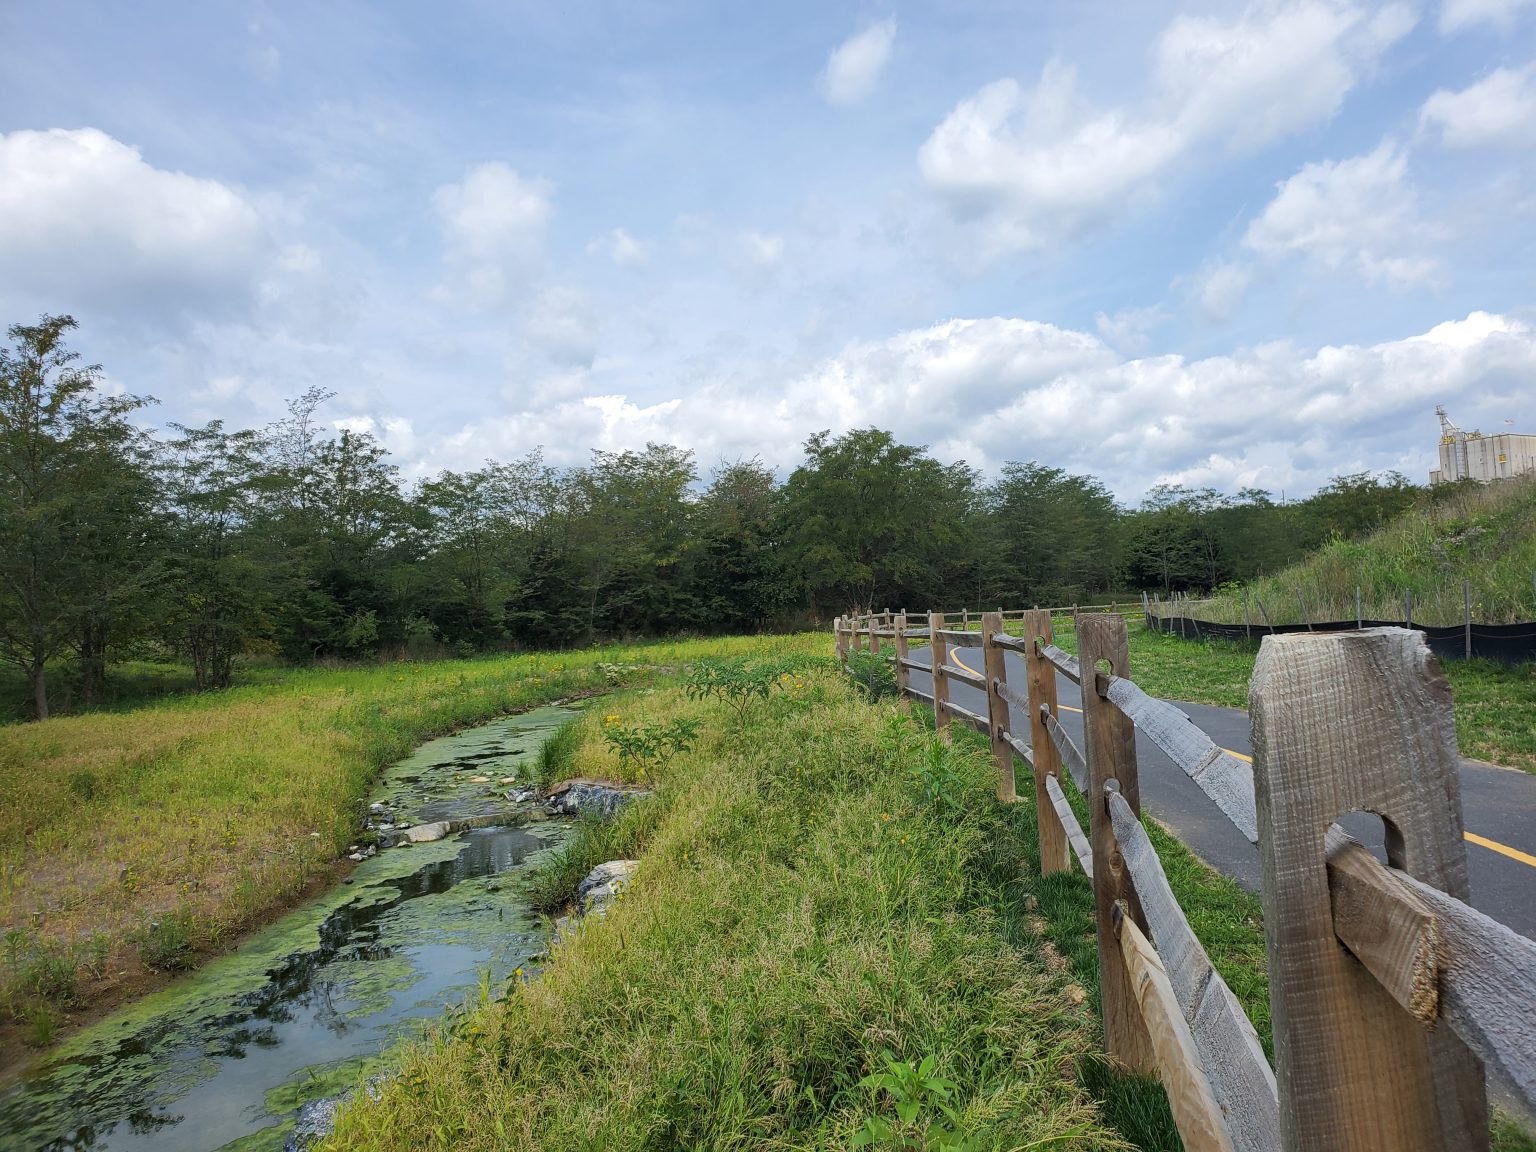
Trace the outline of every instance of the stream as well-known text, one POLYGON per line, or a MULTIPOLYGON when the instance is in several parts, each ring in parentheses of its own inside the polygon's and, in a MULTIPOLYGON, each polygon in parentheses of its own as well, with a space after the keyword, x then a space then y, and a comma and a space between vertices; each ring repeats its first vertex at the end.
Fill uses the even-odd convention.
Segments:
MULTIPOLYGON (((559 842, 569 825, 526 802, 507 821, 431 842, 385 849, 359 864, 344 884, 246 940, 234 950, 67 1041, 0 1095, 0 1149, 185 1151, 283 1149, 302 1106, 346 1092, 386 1067, 389 1047, 488 988, 500 996, 508 978, 546 946, 546 927, 526 907, 521 880, 528 867, 559 842)), ((371 799, 409 824, 491 815, 512 809, 510 781, 572 711, 552 706, 429 742, 385 772, 371 799)))

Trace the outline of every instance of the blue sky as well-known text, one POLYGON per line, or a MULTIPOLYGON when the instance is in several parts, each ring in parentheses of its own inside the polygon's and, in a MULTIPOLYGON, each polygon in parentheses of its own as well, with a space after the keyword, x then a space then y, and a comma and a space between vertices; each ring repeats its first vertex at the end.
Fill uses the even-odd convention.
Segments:
POLYGON ((159 397, 158 421, 265 423, 308 386, 334 390, 327 418, 379 434, 409 477, 542 449, 555 464, 662 439, 694 449, 702 467, 748 455, 792 468, 809 433, 876 424, 986 470, 1023 458, 1094 472, 1129 500, 1157 481, 1306 492, 1340 471, 1396 467, 1422 481, 1434 455, 1436 402, 1465 425, 1536 432, 1536 1, 1401 2, 812 4, 82 4, 65 1, 0 6, 0 314, 8 323, 66 310, 82 322, 76 344, 122 388, 159 397))

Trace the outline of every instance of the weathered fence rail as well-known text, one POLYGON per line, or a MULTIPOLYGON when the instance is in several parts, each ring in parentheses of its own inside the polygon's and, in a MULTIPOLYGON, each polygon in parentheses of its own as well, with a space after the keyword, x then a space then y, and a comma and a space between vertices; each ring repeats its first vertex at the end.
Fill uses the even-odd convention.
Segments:
POLYGON ((1018 760, 1032 774, 1043 872, 1068 870, 1074 856, 1094 889, 1105 1049, 1124 1066, 1161 1077, 1187 1150, 1248 1152, 1459 1152, 1489 1147, 1486 1075, 1536 1112, 1536 944, 1470 908, 1450 692, 1420 633, 1398 628, 1273 636, 1264 640, 1251 687, 1253 763, 1220 748, 1172 704, 1148 695, 1129 676, 1126 621, 1108 605, 1072 612, 1078 656, 1053 644, 1053 608, 978 614, 928 613, 925 628, 909 629, 905 612, 840 618, 834 626, 839 657, 893 638, 900 693, 932 704, 940 733, 955 719, 990 737, 1001 801, 1013 801, 1018 760), (1140 818, 1135 736, 1145 732, 1260 851, 1276 1066, 1271 1070, 1252 1024, 1208 957, 1180 907, 1140 818), (1341 816, 1374 811, 1387 823, 1388 864, 1381 863, 1337 826, 1341 816), (1080 749, 1058 720, 1057 674, 1082 686, 1084 741, 1080 749), (986 692, 986 716, 951 701, 949 687, 957 682, 986 692), (954 647, 981 648, 984 673, 951 662, 954 647), (1089 827, 1083 830, 1065 790, 1068 778, 1088 803, 1089 827), (1025 684, 1009 684, 1007 653, 1024 656, 1025 684), (912 687, 913 670, 931 674, 931 693, 912 687), (929 662, 911 658, 912 641, 929 644, 929 662))

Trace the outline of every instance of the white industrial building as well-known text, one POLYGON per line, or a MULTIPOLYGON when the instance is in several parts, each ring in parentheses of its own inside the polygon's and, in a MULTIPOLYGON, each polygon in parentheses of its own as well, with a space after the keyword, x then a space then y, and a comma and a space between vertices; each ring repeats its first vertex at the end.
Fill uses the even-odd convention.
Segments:
POLYGON ((1536 471, 1536 435, 1523 435, 1510 432, 1486 436, 1478 430, 1464 431, 1450 421, 1443 405, 1435 409, 1441 425, 1439 452, 1440 467, 1430 472, 1431 485, 1470 478, 1484 483, 1536 471))

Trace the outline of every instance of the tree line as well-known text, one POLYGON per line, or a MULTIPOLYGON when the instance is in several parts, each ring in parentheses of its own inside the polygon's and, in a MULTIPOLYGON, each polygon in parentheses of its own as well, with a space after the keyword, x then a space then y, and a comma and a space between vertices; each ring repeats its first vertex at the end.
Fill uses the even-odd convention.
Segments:
POLYGON ((142 424, 151 398, 111 392, 66 344, 72 318, 46 315, 37 325, 12 325, 0 365, 0 658, 30 679, 36 716, 49 715, 45 668, 63 660, 73 668, 85 706, 102 693, 109 660, 144 651, 188 662, 201 689, 227 687, 241 658, 265 653, 292 661, 573 646, 613 637, 789 628, 857 608, 1061 604, 1137 589, 1186 592, 1273 571, 1330 538, 1368 532, 1423 495, 1397 473, 1342 475, 1309 499, 1284 505, 1258 489, 1235 494, 1161 484, 1134 507, 1123 507, 1098 479, 1035 462, 1008 463, 992 481, 964 463, 947 464, 877 428, 812 435, 786 478, 757 459, 723 463, 703 477, 691 452, 665 443, 625 452, 594 451, 584 467, 554 468, 537 453, 408 484, 370 433, 336 429, 322 414, 330 393, 314 388, 289 402, 286 417, 262 429, 142 424))

